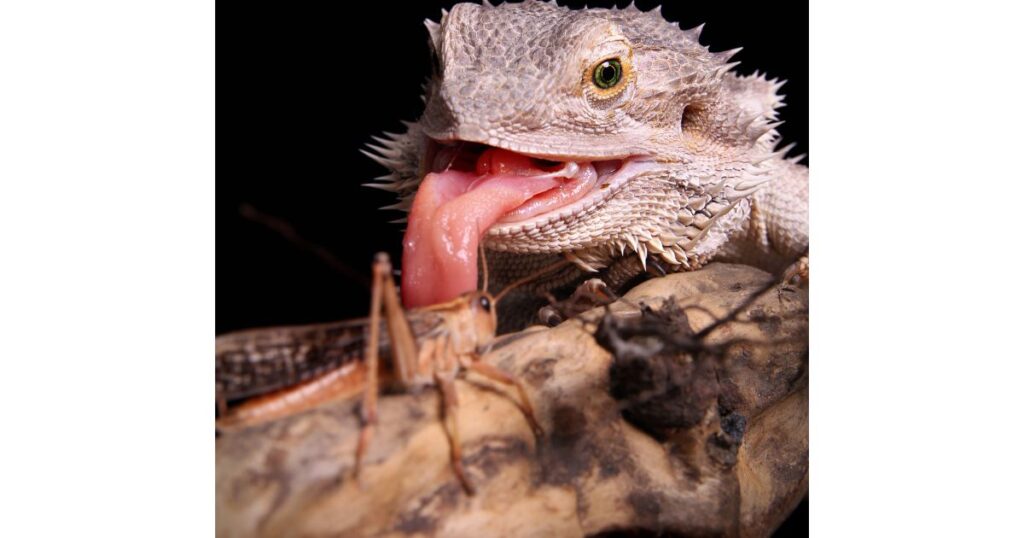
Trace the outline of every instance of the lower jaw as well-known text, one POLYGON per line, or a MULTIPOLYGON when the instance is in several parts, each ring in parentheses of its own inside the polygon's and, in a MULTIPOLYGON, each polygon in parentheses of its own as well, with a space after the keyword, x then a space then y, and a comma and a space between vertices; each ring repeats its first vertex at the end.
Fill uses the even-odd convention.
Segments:
POLYGON ((520 218, 501 218, 485 232, 486 237, 501 245, 500 250, 520 252, 536 252, 545 251, 545 245, 536 244, 541 239, 529 239, 537 230, 573 219, 601 205, 620 190, 635 177, 655 169, 657 163, 652 159, 638 156, 616 161, 616 167, 613 171, 600 174, 590 190, 573 199, 520 218), (517 242, 513 237, 521 238, 517 242))

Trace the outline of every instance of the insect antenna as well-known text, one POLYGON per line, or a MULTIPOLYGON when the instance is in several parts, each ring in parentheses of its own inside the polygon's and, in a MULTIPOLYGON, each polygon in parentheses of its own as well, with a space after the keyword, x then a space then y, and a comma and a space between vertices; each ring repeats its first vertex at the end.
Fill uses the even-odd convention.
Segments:
POLYGON ((515 288, 532 281, 546 274, 570 265, 571 261, 565 259, 542 268, 532 273, 514 281, 508 285, 496 295, 494 301, 496 305, 502 298, 515 288))
POLYGON ((482 240, 479 245, 479 255, 482 266, 483 276, 482 287, 483 293, 488 293, 488 267, 485 250, 482 240))
POLYGON ((368 289, 370 285, 370 278, 360 271, 354 269, 340 259, 324 246, 313 242, 300 235, 288 221, 262 212, 250 204, 244 203, 239 208, 239 214, 245 219, 261 225, 274 232, 297 248, 312 254, 318 258, 332 269, 340 273, 350 280, 368 289))
POLYGON ((465 145, 465 141, 459 141, 455 147, 443 171, 449 171, 465 145))

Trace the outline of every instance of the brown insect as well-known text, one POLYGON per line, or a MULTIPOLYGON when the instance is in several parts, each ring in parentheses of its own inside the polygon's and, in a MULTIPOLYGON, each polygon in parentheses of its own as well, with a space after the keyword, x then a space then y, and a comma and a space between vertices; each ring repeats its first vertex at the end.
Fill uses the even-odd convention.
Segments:
MULTIPOLYGON (((358 475, 360 465, 377 423, 377 402, 381 383, 409 390, 431 385, 439 387, 443 403, 443 423, 450 442, 452 467, 466 491, 474 492, 464 473, 455 411, 458 404, 454 384, 456 377, 468 370, 517 389, 520 409, 538 438, 543 433, 535 418, 531 403, 520 381, 504 371, 480 360, 479 350, 494 340, 497 323, 495 298, 485 291, 468 292, 451 301, 408 311, 402 310, 388 255, 380 252, 373 263, 370 318, 299 327, 246 331, 219 336, 216 343, 218 430, 243 427, 287 416, 330 401, 362 395, 361 416, 362 425, 355 455, 354 475, 358 475), (382 320, 388 331, 381 331, 382 320)), ((561 263, 539 271, 539 275, 565 264, 561 263)), ((506 288, 501 296, 526 278, 506 288)))

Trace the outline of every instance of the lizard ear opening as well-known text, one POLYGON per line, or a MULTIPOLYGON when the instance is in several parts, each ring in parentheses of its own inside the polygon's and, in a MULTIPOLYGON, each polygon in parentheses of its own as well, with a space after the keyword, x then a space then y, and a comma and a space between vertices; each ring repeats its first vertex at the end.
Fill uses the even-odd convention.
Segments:
POLYGON ((682 133, 695 133, 699 129, 700 117, 702 110, 701 106, 694 103, 690 103, 685 106, 681 115, 680 128, 682 133))

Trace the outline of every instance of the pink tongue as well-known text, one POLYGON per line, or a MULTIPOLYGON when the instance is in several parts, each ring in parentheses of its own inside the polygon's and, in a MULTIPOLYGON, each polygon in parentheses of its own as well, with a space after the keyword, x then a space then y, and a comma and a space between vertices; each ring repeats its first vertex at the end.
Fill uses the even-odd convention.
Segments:
POLYGON ((401 290, 404 306, 412 307, 434 304, 452 299, 462 293, 476 289, 478 245, 483 233, 504 215, 536 195, 559 186, 559 180, 551 177, 503 174, 481 176, 476 174, 454 170, 428 174, 420 185, 412 206, 403 245, 401 290))

